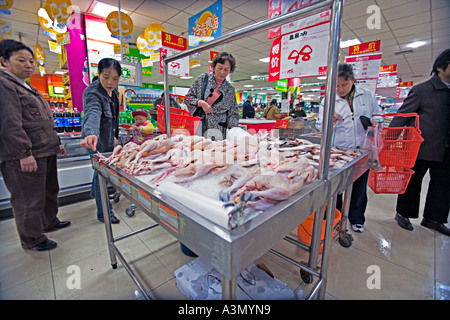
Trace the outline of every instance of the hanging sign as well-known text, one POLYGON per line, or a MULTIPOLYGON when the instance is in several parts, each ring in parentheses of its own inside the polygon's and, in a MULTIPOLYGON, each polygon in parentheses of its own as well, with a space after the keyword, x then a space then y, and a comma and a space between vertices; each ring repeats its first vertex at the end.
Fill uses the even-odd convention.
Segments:
POLYGON ((72 5, 70 0, 47 0, 45 4, 43 9, 44 9, 47 15, 43 14, 43 18, 48 21, 46 21, 47 28, 50 29, 49 26, 53 29, 55 33, 63 33, 67 32, 68 21, 71 16, 72 12, 72 5))
POLYGON ((296 77, 307 77, 320 75, 320 70, 327 66, 327 54, 325 54, 323 48, 328 48, 330 23, 325 24, 321 23, 320 24, 302 29, 276 38, 273 42, 270 54, 269 71, 269 77, 268 81, 274 81, 280 79, 286 79, 296 77))
POLYGON ((394 72, 383 72, 379 74, 377 85, 377 88, 383 88, 392 87, 396 87, 397 79, 397 73, 396 71, 394 72))
POLYGON ((380 51, 381 41, 382 40, 376 40, 378 41, 366 42, 368 43, 363 43, 349 47, 349 55, 357 55, 370 53, 380 51))
POLYGON ((13 2, 13 0, 1 0, 0 3, 0 14, 11 15, 11 11, 9 10, 12 6, 13 2))
POLYGON ((61 46, 56 42, 50 41, 50 40, 48 41, 49 47, 50 52, 57 53, 57 54, 61 54, 61 46))
POLYGON ((413 85, 413 81, 408 81, 410 82, 400 82, 397 87, 396 89, 396 93, 395 98, 399 98, 404 99, 408 96, 409 92, 411 89, 413 85))
POLYGON ((39 44, 36 44, 35 47, 34 52, 34 56, 37 63, 41 66, 45 66, 45 61, 46 59, 45 54, 42 48, 39 44))
MULTIPOLYGON (((301 8, 319 1, 320 0, 269 0, 268 9, 268 15, 269 19, 301 8)), ((304 19, 302 19, 282 26, 276 27, 269 30, 268 39, 270 40, 292 31, 301 29, 298 27, 289 31, 290 28, 293 28, 293 25, 304 19)))
POLYGON ((345 57, 345 63, 352 65, 354 73, 356 79, 378 78, 381 64, 382 54, 373 54, 371 55, 363 55, 355 57, 345 57))
POLYGON ((385 65, 380 67, 380 72, 393 72, 397 71, 397 65, 395 64, 391 65, 385 65))
POLYGON ((0 34, 2 34, 11 35, 12 27, 11 23, 5 21, 1 21, 0 19, 0 34))
POLYGON ((131 18, 128 14, 121 12, 121 20, 122 26, 120 26, 119 19, 119 11, 113 11, 107 16, 106 20, 106 24, 108 29, 111 33, 111 37, 118 39, 120 39, 120 34, 122 31, 122 39, 127 39, 131 38, 131 34, 134 28, 133 22, 131 18))
POLYGON ((144 32, 144 33, 139 36, 136 41, 136 44, 141 54, 149 57, 155 51, 161 47, 162 32, 166 32, 165 31, 164 27, 159 24, 156 23, 148 25, 144 32))
POLYGON ((161 35, 162 46, 165 47, 171 48, 177 50, 183 51, 187 49, 187 39, 182 37, 180 37, 163 31, 162 30, 161 35))
POLYGON ((205 42, 210 41, 222 36, 222 0, 218 0, 212 5, 188 19, 189 41, 189 47, 191 48, 205 42))
MULTIPOLYGON (((189 76, 190 69, 189 68, 189 57, 185 57, 168 63, 168 75, 177 76, 181 77, 181 76, 185 77, 189 76)), ((160 73, 163 74, 163 60, 162 55, 164 54, 168 57, 178 53, 178 51, 166 48, 160 48, 160 73)))

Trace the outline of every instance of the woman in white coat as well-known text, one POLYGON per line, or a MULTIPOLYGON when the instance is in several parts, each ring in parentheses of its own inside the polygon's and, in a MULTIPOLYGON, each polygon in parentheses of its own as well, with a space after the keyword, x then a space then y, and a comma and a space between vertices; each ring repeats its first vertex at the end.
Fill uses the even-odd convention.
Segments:
MULTIPOLYGON (((347 148, 355 148, 363 145, 366 131, 360 120, 361 116, 371 118, 374 125, 383 121, 383 117, 377 117, 372 115, 381 115, 382 111, 373 93, 363 88, 356 86, 352 66, 347 64, 341 64, 339 67, 337 84, 333 132, 332 139, 332 145, 347 148)), ((362 232, 364 228, 365 217, 364 216, 367 204, 367 186, 369 171, 369 169, 353 183, 352 193, 348 217, 354 231, 358 232, 362 232)), ((316 125, 319 130, 322 130, 323 113, 324 109, 323 102, 320 106, 316 125)), ((339 195, 337 201, 337 209, 342 210, 342 196, 339 195)))

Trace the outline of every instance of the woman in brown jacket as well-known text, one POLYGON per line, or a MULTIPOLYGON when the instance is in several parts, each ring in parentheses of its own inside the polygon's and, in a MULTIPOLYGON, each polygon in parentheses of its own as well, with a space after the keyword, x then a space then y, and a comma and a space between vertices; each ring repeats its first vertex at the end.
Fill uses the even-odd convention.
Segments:
POLYGON ((280 115, 279 110, 277 105, 277 101, 276 99, 272 99, 269 105, 264 109, 263 116, 266 120, 269 120, 280 119, 280 115))
POLYGON ((24 80, 30 77, 34 70, 34 59, 32 50, 20 42, 13 40, 5 40, 0 43, 0 61, 5 69, 0 74, 0 131, 0 168, 6 186, 11 195, 10 200, 21 242, 23 248, 41 251, 53 249, 57 246, 56 242, 48 239, 44 233, 49 231, 66 227, 71 223, 67 221, 62 222, 57 218, 58 208, 58 196, 59 188, 57 176, 57 152, 65 156, 65 151, 55 130, 52 112, 49 106, 36 89, 28 85, 24 80))

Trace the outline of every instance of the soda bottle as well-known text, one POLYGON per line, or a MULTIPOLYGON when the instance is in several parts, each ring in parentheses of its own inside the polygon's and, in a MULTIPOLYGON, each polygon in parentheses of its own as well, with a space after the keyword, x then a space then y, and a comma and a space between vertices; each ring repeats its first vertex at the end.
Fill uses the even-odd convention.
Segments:
POLYGON ((75 107, 73 115, 73 130, 76 132, 81 132, 82 127, 81 124, 81 115, 75 107))
POLYGON ((127 113, 126 111, 127 117, 127 121, 126 123, 130 125, 133 125, 134 123, 134 119, 132 115, 133 110, 132 109, 128 109, 127 113))
POLYGON ((55 108, 54 119, 55 124, 55 128, 56 132, 60 133, 64 132, 64 128, 65 124, 63 115, 58 108, 55 108))
POLYGON ((65 125, 64 128, 65 132, 73 132, 73 120, 72 113, 66 108, 63 116, 64 118, 65 125))
POLYGON ((119 125, 123 124, 127 124, 127 115, 125 111, 124 110, 124 109, 123 105, 120 109, 119 116, 119 125))

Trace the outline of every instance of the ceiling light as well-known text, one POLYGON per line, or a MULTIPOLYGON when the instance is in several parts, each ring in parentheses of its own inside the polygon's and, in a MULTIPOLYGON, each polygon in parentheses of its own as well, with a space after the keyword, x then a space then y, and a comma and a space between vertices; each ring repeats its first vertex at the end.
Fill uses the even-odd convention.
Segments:
MULTIPOLYGON (((88 13, 89 13, 106 18, 109 14, 110 13, 114 11, 118 11, 118 7, 112 5, 97 1, 94 1, 90 7, 89 6, 88 13)), ((127 11, 123 10, 121 10, 121 12, 128 13, 127 11)))
POLYGON ((360 40, 356 38, 354 39, 343 41, 340 42, 340 48, 345 48, 355 45, 361 44, 360 40))
POLYGON ((62 75, 66 73, 63 71, 55 71, 55 75, 56 74, 62 75))
POLYGON ((266 57, 266 58, 259 59, 259 61, 266 63, 269 63, 270 61, 270 57, 266 57))
POLYGON ((326 79, 328 77, 324 76, 320 76, 318 77, 317 78, 317 79, 322 80, 326 79))
POLYGON ((406 46, 406 47, 413 48, 417 48, 422 46, 426 44, 426 42, 424 41, 416 41, 411 43, 407 45, 406 46))
POLYGON ((242 86, 248 88, 254 87, 254 85, 249 84, 247 85, 242 86))
POLYGON ((190 76, 184 77, 186 76, 183 76, 179 78, 182 79, 191 79, 194 78, 190 76))

